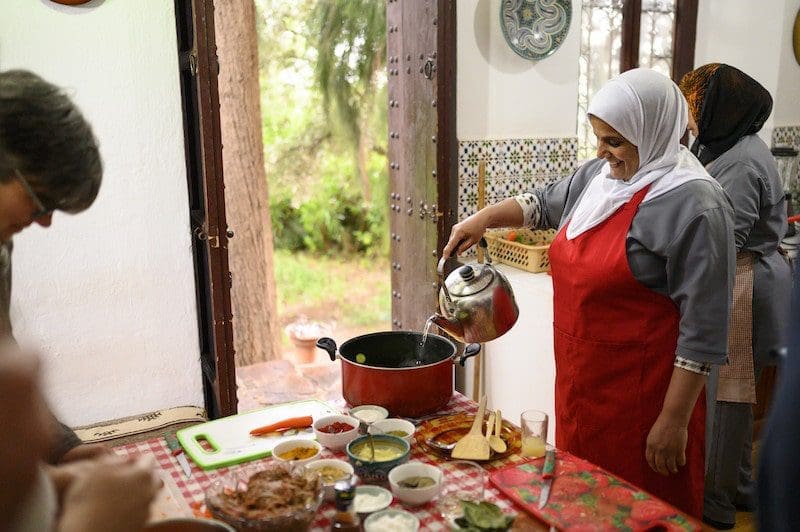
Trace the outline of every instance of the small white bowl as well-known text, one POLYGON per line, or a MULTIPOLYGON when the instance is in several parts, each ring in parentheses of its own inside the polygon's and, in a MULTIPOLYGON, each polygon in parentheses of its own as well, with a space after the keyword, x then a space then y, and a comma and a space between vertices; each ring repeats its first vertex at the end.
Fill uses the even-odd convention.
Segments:
POLYGON ((322 447, 318 442, 307 439, 290 439, 279 443, 272 449, 272 456, 277 462, 292 466, 303 465, 317 459, 320 455, 322 447), (314 448, 316 452, 313 456, 306 458, 296 460, 292 460, 280 457, 279 455, 297 448, 310 448, 314 448))
POLYGON ((402 503, 412 506, 420 505, 430 501, 437 497, 441 491, 443 477, 442 472, 438 467, 418 461, 413 461, 404 464, 398 465, 389 472, 388 478, 392 492, 402 503), (434 485, 417 488, 404 487, 400 485, 400 482, 408 478, 418 476, 431 477, 434 481, 434 485))
POLYGON ((313 423, 313 427, 316 438, 323 446, 331 450, 342 450, 354 439, 359 435, 359 430, 360 420, 351 416, 341 415, 328 415, 317 420, 313 423), (348 431, 337 433, 326 433, 319 429, 336 422, 348 424, 353 428, 348 431))
POLYGON ((382 532, 386 530, 386 524, 381 522, 385 519, 394 517, 395 519, 399 518, 408 525, 403 528, 404 532, 416 532, 419 530, 420 522, 416 516, 409 512, 404 510, 390 508, 372 514, 365 519, 364 524, 364 532, 382 532))
POLYGON ((385 408, 377 405, 361 405, 350 409, 349 414, 359 420, 362 425, 366 428, 367 427, 376 421, 387 418, 389 414, 385 408))
POLYGON ((372 423, 368 428, 368 433, 375 435, 382 434, 386 434, 399 437, 410 444, 413 444, 413 438, 416 428, 414 424, 404 419, 396 418, 387 418, 372 423), (393 431, 398 431, 403 432, 406 436, 401 436, 398 434, 392 434, 393 431))
POLYGON ((353 467, 348 462, 338 459, 318 459, 304 465, 307 472, 314 472, 319 471, 324 468, 330 467, 335 468, 343 472, 343 476, 327 483, 325 479, 321 479, 324 488, 325 498, 333 501, 335 493, 334 488, 335 482, 352 478, 354 471, 353 467))
POLYGON ((363 515, 382 510, 388 507, 391 503, 393 499, 392 493, 388 489, 373 485, 361 485, 356 487, 353 505, 356 512, 363 515))

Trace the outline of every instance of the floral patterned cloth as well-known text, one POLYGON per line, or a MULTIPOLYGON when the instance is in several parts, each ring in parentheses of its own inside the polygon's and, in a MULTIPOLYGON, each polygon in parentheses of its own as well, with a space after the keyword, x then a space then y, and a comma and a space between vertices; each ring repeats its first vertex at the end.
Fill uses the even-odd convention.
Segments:
POLYGON ((631 485, 601 468, 564 451, 557 451, 555 471, 555 476, 548 501, 543 509, 538 508, 542 484, 541 473, 544 457, 508 466, 490 473, 490 481, 504 494, 513 500, 522 509, 560 530, 573 532, 582 531, 622 531, 635 532, 652 530, 667 531, 698 531, 702 529, 700 523, 667 503, 631 485))

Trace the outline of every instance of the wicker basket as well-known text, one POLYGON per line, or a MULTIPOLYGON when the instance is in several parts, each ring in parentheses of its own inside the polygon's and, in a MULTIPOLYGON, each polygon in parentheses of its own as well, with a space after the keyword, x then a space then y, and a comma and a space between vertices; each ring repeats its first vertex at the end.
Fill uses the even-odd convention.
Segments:
POLYGON ((534 241, 547 243, 539 245, 527 245, 506 239, 507 234, 512 231, 508 229, 488 231, 484 235, 487 241, 489 253, 494 261, 504 263, 526 271, 535 273, 550 271, 549 247, 556 234, 556 230, 532 230, 525 228, 512 230, 519 234, 523 234, 534 241))

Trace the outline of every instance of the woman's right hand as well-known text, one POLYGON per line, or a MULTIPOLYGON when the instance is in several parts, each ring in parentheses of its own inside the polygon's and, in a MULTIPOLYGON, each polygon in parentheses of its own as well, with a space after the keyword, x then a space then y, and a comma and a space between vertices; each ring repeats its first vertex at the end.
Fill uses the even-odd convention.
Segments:
POLYGON ((480 210, 463 221, 453 226, 449 239, 443 250, 442 259, 447 259, 454 255, 462 254, 478 242, 489 227, 518 227, 522 225, 524 220, 524 214, 522 208, 514 198, 508 198, 480 210))
POLYGON ((488 222, 486 214, 486 209, 483 209, 465 219, 465 220, 453 226, 451 232, 449 239, 442 252, 442 257, 446 259, 454 255, 458 255, 465 252, 479 241, 485 232, 488 226, 488 222))

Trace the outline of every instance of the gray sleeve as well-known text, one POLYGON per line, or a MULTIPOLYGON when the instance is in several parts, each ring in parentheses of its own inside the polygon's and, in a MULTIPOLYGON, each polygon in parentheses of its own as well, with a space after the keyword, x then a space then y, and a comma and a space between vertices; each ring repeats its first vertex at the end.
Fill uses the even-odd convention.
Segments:
POLYGON ((676 355, 699 362, 718 364, 725 364, 727 351, 728 322, 735 272, 735 247, 733 239, 733 219, 729 209, 720 207, 707 210, 692 219, 682 227, 678 227, 674 238, 667 247, 666 268, 668 293, 680 310, 679 335, 677 343, 676 355))
POLYGON ((565 214, 570 212, 580 197, 587 184, 598 172, 603 163, 599 158, 583 164, 571 176, 519 196, 515 198, 522 207, 525 221, 524 225, 533 229, 559 229, 565 221, 565 214))
POLYGON ((10 318, 10 305, 12 274, 12 264, 11 260, 13 247, 11 241, 0 244, 0 338, 13 340, 10 318))
POLYGON ((730 199, 734 209, 734 232, 736 249, 740 251, 748 240, 750 233, 760 216, 761 202, 763 184, 760 176, 754 168, 744 163, 737 162, 719 169, 714 169, 714 176, 723 188, 730 199))
POLYGON ((83 443, 82 441, 73 430, 53 417, 53 421, 55 426, 55 436, 50 454, 48 458, 48 463, 53 464, 59 463, 67 452, 83 443))

